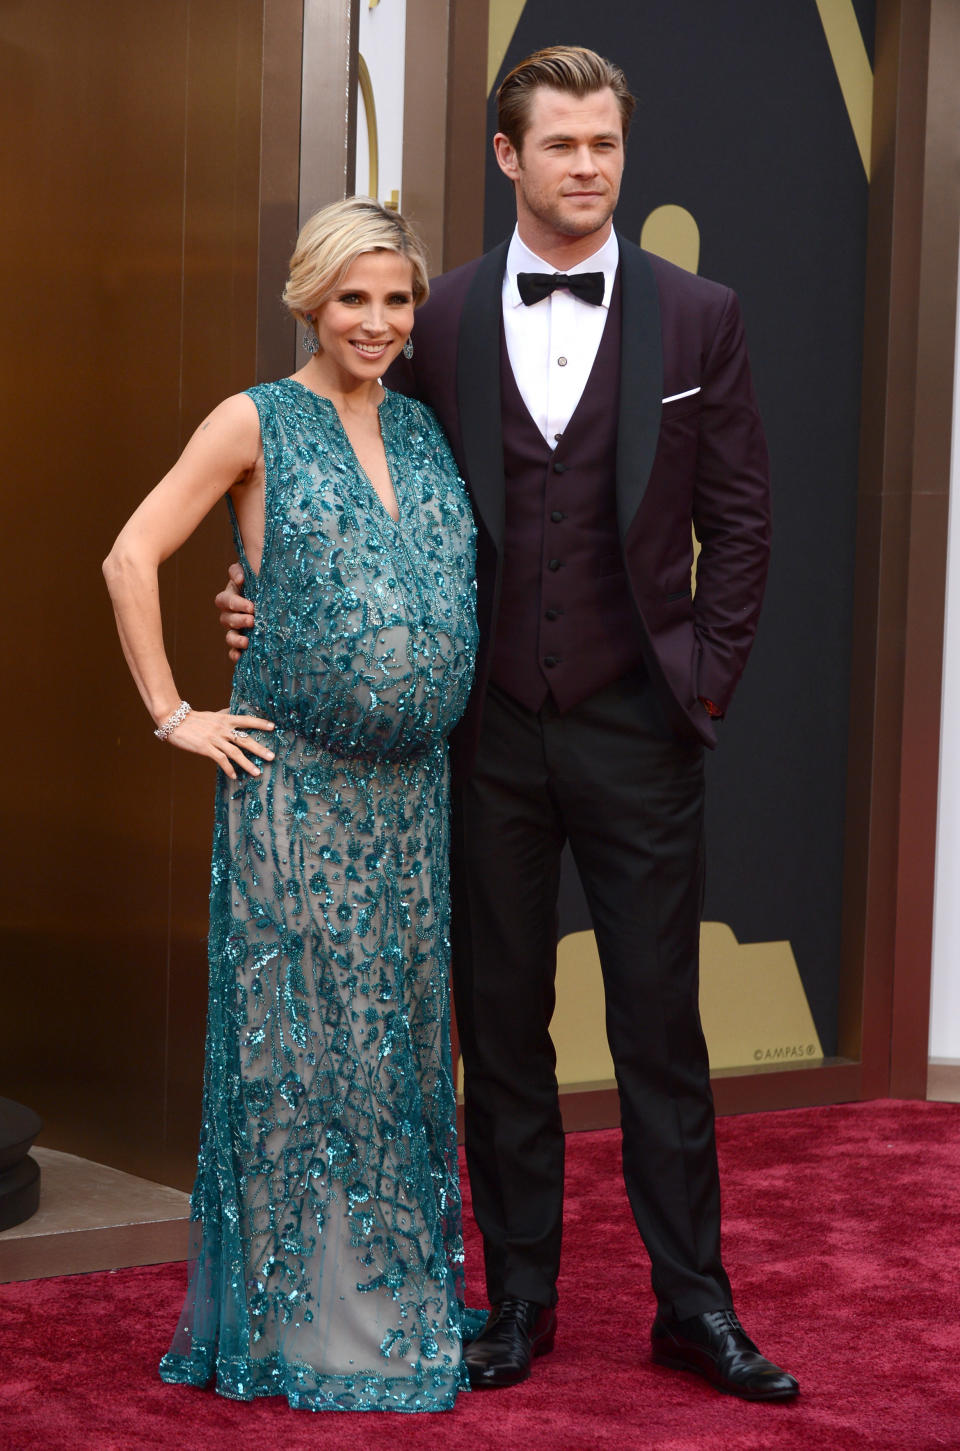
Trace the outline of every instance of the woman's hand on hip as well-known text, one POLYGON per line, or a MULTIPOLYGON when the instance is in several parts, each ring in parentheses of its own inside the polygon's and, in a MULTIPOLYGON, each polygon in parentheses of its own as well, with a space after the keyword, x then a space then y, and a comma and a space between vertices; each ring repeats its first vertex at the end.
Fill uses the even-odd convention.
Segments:
POLYGON ((169 735, 169 743, 187 751, 212 758, 230 779, 237 779, 237 767, 254 777, 262 773, 252 757, 268 762, 274 759, 274 751, 248 736, 249 730, 272 731, 274 724, 266 719, 245 715, 234 715, 225 709, 217 712, 191 710, 169 735))

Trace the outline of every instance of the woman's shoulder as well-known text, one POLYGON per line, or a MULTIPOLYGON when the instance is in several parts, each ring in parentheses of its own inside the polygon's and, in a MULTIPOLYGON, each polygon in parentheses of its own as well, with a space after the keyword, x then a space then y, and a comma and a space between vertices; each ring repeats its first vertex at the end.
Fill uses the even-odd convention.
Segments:
POLYGON ((327 422, 325 407, 329 401, 305 386, 297 378, 289 376, 251 386, 243 396, 252 401, 260 418, 261 425, 288 435, 308 430, 312 436, 325 432, 327 422))
POLYGON ((278 382, 266 382, 253 385, 237 396, 246 400, 248 406, 252 403, 262 423, 275 416, 277 411, 280 393, 278 382))
POLYGON ((219 443, 230 440, 255 442, 259 435, 259 424, 258 413, 247 391, 227 397, 215 406, 199 426, 197 433, 208 433, 209 438, 219 443))
POLYGON ((244 395, 253 399, 258 405, 262 402, 273 406, 294 405, 316 400, 323 397, 302 383, 296 376, 285 376, 274 380, 256 384, 246 389, 244 395))
POLYGON ((289 398, 291 394, 291 390, 289 386, 294 380, 288 377, 256 384, 246 389, 241 396, 251 399, 256 405, 259 411, 265 407, 277 407, 281 400, 289 398))

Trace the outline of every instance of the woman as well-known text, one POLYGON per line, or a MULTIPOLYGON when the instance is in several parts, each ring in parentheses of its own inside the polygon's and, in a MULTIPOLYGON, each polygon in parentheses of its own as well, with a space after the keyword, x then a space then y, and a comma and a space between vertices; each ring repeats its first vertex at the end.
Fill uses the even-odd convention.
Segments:
POLYGON ((448 1003, 448 785, 445 739, 467 702, 476 644, 473 524, 446 438, 427 408, 383 389, 378 379, 409 339, 416 308, 428 291, 423 252, 406 223, 371 200, 354 198, 316 213, 299 237, 283 300, 308 330, 309 362, 293 376, 225 400, 200 426, 174 467, 133 514, 104 565, 127 661, 162 738, 219 764, 209 940, 210 986, 202 1135, 192 1212, 200 1231, 185 1310, 160 1374, 171 1383, 208 1384, 234 1399, 284 1393, 292 1406, 316 1409, 445 1410, 468 1383, 463 1363, 462 1248, 448 1003), (156 570, 225 494, 258 618, 238 669, 229 711, 194 711, 180 699, 163 647, 156 570))

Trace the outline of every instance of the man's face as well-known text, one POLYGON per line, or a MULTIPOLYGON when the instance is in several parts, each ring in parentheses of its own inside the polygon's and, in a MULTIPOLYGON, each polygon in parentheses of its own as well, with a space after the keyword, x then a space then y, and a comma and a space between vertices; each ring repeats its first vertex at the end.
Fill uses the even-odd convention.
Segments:
POLYGON ((608 88, 581 97, 543 86, 532 94, 529 116, 531 120, 518 153, 502 132, 493 139, 500 169, 515 183, 518 218, 523 236, 534 240, 585 237, 606 227, 617 204, 624 163, 624 148, 620 110, 613 92, 608 88))

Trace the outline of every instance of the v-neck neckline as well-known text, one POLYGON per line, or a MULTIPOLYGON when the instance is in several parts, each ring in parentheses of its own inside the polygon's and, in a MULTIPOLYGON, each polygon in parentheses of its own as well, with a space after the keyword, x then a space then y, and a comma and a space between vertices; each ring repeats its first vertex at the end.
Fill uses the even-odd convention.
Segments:
POLYGON ((384 421, 384 412, 390 396, 389 390, 384 389, 384 396, 376 410, 387 471, 397 508, 397 516, 393 515, 387 507, 359 459, 336 405, 331 398, 311 388, 291 376, 282 381, 293 384, 301 391, 320 403, 328 405, 345 444, 351 455, 358 474, 367 486, 374 505, 395 528, 400 526, 402 509, 400 494, 391 464, 384 421))

